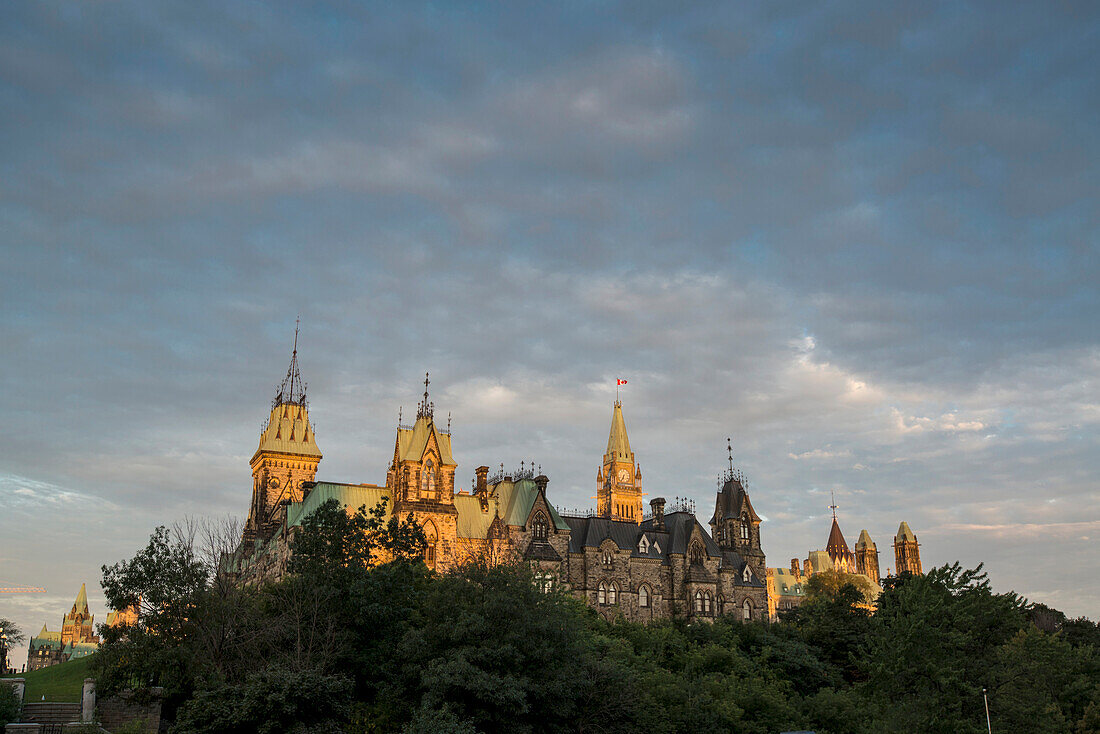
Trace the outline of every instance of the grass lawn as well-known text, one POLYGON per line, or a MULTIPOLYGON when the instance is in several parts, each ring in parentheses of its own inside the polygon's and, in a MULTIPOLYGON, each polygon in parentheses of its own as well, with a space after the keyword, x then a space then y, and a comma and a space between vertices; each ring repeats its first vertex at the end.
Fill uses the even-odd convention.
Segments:
POLYGON ((81 702, 83 680, 89 676, 89 670, 92 654, 78 659, 30 672, 3 677, 22 677, 26 680, 25 702, 41 702, 44 695, 47 702, 81 702))

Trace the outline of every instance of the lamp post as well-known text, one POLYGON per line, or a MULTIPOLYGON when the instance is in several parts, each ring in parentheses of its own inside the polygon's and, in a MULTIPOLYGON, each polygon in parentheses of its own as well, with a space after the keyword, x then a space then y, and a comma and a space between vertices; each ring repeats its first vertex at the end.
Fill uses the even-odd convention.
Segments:
POLYGON ((986 688, 983 687, 982 691, 986 717, 987 721, 987 731, 991 734, 991 724, 989 714, 988 700, 986 692, 986 688))

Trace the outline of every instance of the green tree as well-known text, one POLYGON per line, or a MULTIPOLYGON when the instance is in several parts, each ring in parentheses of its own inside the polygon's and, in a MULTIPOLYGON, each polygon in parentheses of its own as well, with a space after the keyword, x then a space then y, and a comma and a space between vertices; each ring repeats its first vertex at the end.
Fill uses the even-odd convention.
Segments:
POLYGON ((1023 601, 1013 593, 994 594, 981 567, 965 571, 957 564, 931 569, 927 574, 905 578, 888 584, 878 603, 864 651, 864 668, 868 675, 865 689, 877 709, 875 726, 883 732, 978 733, 985 729, 981 689, 991 685, 1000 650, 1023 626, 1023 601))

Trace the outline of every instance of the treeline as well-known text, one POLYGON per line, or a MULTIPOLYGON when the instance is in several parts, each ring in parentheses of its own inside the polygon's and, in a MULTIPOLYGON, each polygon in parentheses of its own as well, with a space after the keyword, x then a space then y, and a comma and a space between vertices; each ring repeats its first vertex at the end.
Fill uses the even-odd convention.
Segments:
POLYGON ((770 734, 795 729, 837 734, 893 732, 986 732, 982 688, 986 688, 994 732, 1100 732, 1100 632, 1096 624, 992 591, 983 572, 954 565, 889 581, 873 616, 861 607, 862 593, 842 577, 814 576, 807 601, 780 624, 752 623, 721 617, 710 623, 673 620, 646 625, 606 621, 566 593, 540 593, 526 568, 469 566, 448 574, 431 574, 417 558, 422 538, 416 526, 383 519, 379 508, 349 516, 332 501, 305 521, 287 577, 278 583, 243 587, 217 570, 224 560, 197 551, 193 534, 157 530, 147 547, 130 560, 104 569, 103 588, 114 609, 138 605, 140 618, 132 628, 101 628, 105 641, 95 659, 99 690, 163 688, 173 732, 734 732, 770 734), (395 561, 368 568, 382 550, 395 561))

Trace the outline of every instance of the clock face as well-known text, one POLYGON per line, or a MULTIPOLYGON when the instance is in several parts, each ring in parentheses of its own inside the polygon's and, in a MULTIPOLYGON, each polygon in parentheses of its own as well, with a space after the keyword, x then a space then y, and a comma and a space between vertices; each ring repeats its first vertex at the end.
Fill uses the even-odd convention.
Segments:
POLYGON ((625 483, 629 482, 631 475, 629 470, 624 468, 619 470, 618 475, 618 480, 625 483))

